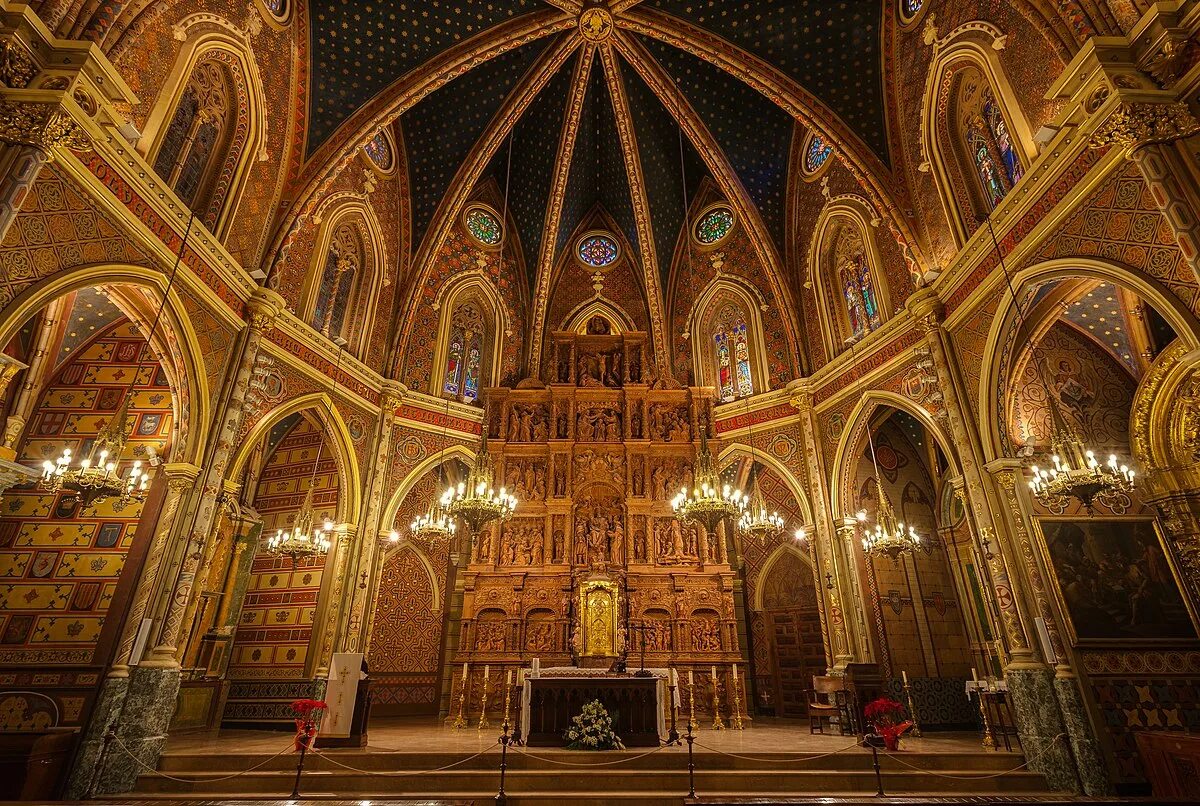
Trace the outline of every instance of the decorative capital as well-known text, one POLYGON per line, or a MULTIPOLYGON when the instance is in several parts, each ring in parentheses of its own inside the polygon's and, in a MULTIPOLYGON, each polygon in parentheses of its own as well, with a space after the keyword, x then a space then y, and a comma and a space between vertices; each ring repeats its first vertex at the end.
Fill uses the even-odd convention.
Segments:
POLYGON ((939 328, 944 320, 944 306, 938 294, 930 287, 926 286, 914 292, 906 301, 905 305, 922 330, 926 334, 939 328))
POLYGON ((1183 102, 1165 103, 1134 102, 1122 104, 1116 108, 1093 135, 1090 144, 1093 149, 1113 145, 1130 152, 1150 144, 1165 143, 1189 136, 1200 130, 1200 125, 1183 102))
POLYGON ((21 145, 31 146, 48 155, 56 146, 74 149, 86 149, 89 145, 89 139, 81 127, 56 103, 43 103, 20 101, 0 100, 0 141, 21 145))
POLYGON ((263 331, 267 331, 273 328, 276 319, 280 313, 286 306, 286 302, 281 295, 271 289, 259 287, 254 293, 247 304, 249 311, 248 321, 252 329, 263 331))
POLYGON ((0 43, 0 84, 11 89, 24 89, 29 83, 41 70, 27 50, 12 37, 0 43))
POLYGON ((791 406, 801 413, 807 413, 812 411, 813 405, 813 397, 810 385, 805 378, 790 381, 784 390, 789 393, 789 402, 791 406))
POLYGON ((382 386, 381 407, 385 415, 392 414, 399 408, 409 391, 405 384, 391 380, 385 380, 382 386))

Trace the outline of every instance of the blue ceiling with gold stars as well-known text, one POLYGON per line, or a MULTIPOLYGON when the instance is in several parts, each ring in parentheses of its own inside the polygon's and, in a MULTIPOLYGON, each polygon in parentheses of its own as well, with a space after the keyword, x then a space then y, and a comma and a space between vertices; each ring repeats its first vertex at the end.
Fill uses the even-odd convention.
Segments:
POLYGON ((412 231, 415 242, 420 242, 442 198, 460 166, 467 158, 489 122, 513 87, 547 44, 547 40, 540 40, 489 61, 431 94, 401 117, 408 157, 413 211, 412 231))
POLYGON ((547 8, 540 0, 467 0, 370 0, 309 0, 311 61, 307 150, 308 155, 326 141, 339 125, 391 83, 442 52, 498 24, 525 13, 547 8))
POLYGON ((653 40, 643 39, 644 44, 672 78, 716 140, 757 207, 777 247, 782 251, 788 163, 794 120, 766 98, 721 70, 692 56, 653 40))
POLYGON ((874 0, 647 0, 647 4, 713 33, 780 70, 826 104, 861 137, 886 164, 888 158, 882 72, 882 14, 887 3, 874 0))

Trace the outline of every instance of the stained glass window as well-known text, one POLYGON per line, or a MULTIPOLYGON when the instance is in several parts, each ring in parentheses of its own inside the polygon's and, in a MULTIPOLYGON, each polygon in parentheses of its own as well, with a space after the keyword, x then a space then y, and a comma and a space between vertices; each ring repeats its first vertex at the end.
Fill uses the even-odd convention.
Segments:
POLYGON ((386 173, 391 171, 395 161, 390 140, 383 131, 379 131, 364 147, 365 154, 378 169, 386 173))
POLYGON ((478 306, 473 301, 457 306, 452 316, 443 382, 443 393, 468 402, 474 402, 478 397, 480 385, 484 382, 483 369, 484 346, 486 333, 485 321, 478 306))
POLYGON ((215 223, 215 216, 209 209, 228 145, 232 91, 229 77, 224 67, 215 61, 203 61, 195 67, 180 98, 155 159, 155 170, 166 183, 174 189, 182 201, 197 212, 209 224, 215 223))
POLYGON ((603 268, 612 264, 618 259, 619 249, 617 243, 607 235, 596 234, 585 237, 580 241, 577 252, 579 259, 585 264, 594 268, 603 268))
POLYGON ((825 144, 823 140, 819 135, 811 134, 805 148, 803 169, 806 174, 814 174, 826 163, 832 152, 832 146, 825 144))
POLYGON ((331 239, 314 307, 312 325, 323 334, 330 338, 337 338, 343 335, 359 269, 362 264, 361 242, 354 226, 350 224, 342 224, 335 231, 331 239))
POLYGON ((475 239, 488 246, 494 246, 500 244, 503 236, 502 226, 497 216, 487 209, 482 207, 473 207, 468 210, 465 216, 465 224, 468 231, 475 239))
POLYGON ((1023 176, 1023 167, 1008 124, 988 82, 981 70, 972 66, 962 70, 957 92, 958 120, 959 130, 965 150, 966 172, 975 174, 982 196, 984 208, 976 212, 986 213, 993 209, 1023 176))
POLYGON ((1006 124, 999 107, 991 96, 991 92, 987 89, 983 109, 983 116, 991 133, 1007 179, 1010 186, 1014 185, 1023 176, 1023 171, 1006 124))
POLYGON ((911 20, 921 9, 923 5, 923 0, 901 0, 902 15, 907 20, 911 20))
POLYGON ((716 325, 713 333, 718 385, 722 402, 753 395, 754 389, 750 357, 748 327, 744 316, 736 306, 731 303, 722 308, 716 320, 716 325))
POLYGON ((882 323, 868 263, 865 254, 859 253, 843 263, 840 273, 840 281, 847 308, 847 312, 851 330, 854 336, 860 336, 877 328, 882 323))
POLYGON ((733 212, 729 207, 721 206, 712 209, 702 215, 697 222, 695 228, 695 236, 698 242, 705 246, 715 244, 724 239, 732 230, 735 220, 733 212))
POLYGON ((981 184, 989 209, 993 208, 1002 200, 1006 193, 1006 189, 1002 182, 999 170, 992 155, 987 139, 978 128, 972 128, 967 135, 967 141, 974 164, 977 175, 981 184))

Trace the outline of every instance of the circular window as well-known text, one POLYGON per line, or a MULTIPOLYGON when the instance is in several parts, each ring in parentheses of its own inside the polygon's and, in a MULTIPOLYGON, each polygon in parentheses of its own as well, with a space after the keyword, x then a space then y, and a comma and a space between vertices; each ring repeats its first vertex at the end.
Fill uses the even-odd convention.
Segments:
POLYGON ((581 262, 593 268, 603 268, 611 265, 619 258, 619 246, 614 239, 605 234, 597 233, 584 236, 579 242, 577 250, 577 255, 581 262))
POLYGON ((286 25, 290 21, 291 11, 291 0, 259 0, 261 8, 266 18, 272 23, 279 27, 286 25))
POLYGON ((907 24, 912 23, 920 13, 925 4, 924 0, 898 0, 900 15, 902 23, 907 24))
POLYGON ((809 133, 804 145, 803 154, 802 171, 806 178, 811 180, 820 175, 829 164, 833 149, 832 145, 827 144, 819 134, 809 133))
POLYGON ((697 220, 693 231, 694 237, 701 245, 708 246, 714 245, 725 239, 733 229, 735 221, 735 217, 731 208, 724 204, 720 204, 710 208, 701 214, 697 220))
POLYGON ((480 205, 469 207, 464 216, 464 225, 471 236, 481 243, 487 246, 496 246, 501 243, 503 236, 503 229, 499 218, 490 208, 480 205))
POLYGON ((390 137, 381 129, 363 148, 364 153, 372 165, 380 172, 384 174, 390 174, 396 165, 395 154, 390 137))

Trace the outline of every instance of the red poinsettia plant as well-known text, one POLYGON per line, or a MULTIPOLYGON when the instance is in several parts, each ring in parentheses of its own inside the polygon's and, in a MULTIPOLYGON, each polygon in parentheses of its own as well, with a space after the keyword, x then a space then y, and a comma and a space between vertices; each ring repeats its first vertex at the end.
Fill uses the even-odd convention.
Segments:
POLYGON ((300 752, 313 749, 317 736, 321 713, 329 707, 324 700, 306 699, 298 699, 291 703, 292 709, 297 716, 295 723, 297 732, 295 738, 295 751, 300 752))
POLYGON ((906 719, 906 711, 900 703, 887 697, 880 697, 867 705, 864 709, 865 720, 871 723, 877 734, 883 737, 885 746, 888 750, 897 750, 900 737, 912 727, 913 723, 906 719))

